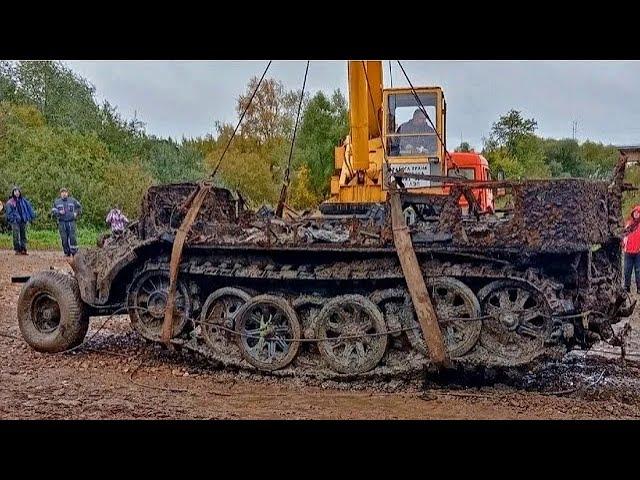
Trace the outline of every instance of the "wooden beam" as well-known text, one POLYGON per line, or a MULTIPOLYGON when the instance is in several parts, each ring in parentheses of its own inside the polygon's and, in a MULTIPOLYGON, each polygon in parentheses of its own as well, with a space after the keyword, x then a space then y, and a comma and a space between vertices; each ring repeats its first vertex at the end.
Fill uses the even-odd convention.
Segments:
POLYGON ((185 216, 178 230, 173 244, 170 262, 170 282, 164 321, 162 327, 162 341, 168 345, 173 335, 173 324, 178 272, 185 241, 193 223, 197 217, 204 199, 212 186, 208 183, 202 182, 192 196, 188 197, 187 202, 192 201, 185 216))
POLYGON ((406 282, 416 313, 432 362, 438 367, 450 367, 450 361, 438 322, 436 313, 431 301, 412 243, 411 237, 403 215, 398 191, 394 189, 390 195, 391 214, 394 242, 406 282))

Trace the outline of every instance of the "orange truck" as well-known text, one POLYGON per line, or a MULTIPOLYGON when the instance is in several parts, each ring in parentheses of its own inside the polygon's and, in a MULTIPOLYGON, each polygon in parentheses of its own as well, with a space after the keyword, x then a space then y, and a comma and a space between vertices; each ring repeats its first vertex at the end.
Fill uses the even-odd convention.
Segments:
MULTIPOLYGON (((477 181, 491 181, 491 175, 488 162, 480 153, 472 151, 470 152, 450 152, 446 166, 447 170, 447 176, 464 178, 477 181)), ((491 213, 495 210, 494 201, 494 195, 491 189, 483 188, 485 189, 473 189, 472 192, 479 203, 481 208, 481 213, 491 213)), ((463 195, 460 199, 460 205, 465 212, 468 211, 468 203, 463 195)))

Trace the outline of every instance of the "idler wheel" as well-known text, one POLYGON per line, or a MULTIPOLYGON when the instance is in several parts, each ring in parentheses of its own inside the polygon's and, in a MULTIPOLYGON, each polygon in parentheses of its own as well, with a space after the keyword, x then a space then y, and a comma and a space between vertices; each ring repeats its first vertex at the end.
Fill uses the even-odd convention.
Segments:
POLYGON ((259 295, 251 299, 242 306, 236 316, 236 330, 238 334, 238 342, 243 358, 258 369, 269 371, 277 370, 285 367, 293 360, 299 349, 301 333, 300 323, 295 312, 288 302, 282 298, 271 295, 259 295))
POLYGON ((321 355, 326 362, 334 371, 345 374, 357 374, 366 372, 374 368, 381 360, 385 352, 387 344, 387 335, 383 315, 375 304, 361 295, 345 295, 334 298, 327 303, 320 312, 316 320, 316 338, 320 339, 318 346, 321 355))

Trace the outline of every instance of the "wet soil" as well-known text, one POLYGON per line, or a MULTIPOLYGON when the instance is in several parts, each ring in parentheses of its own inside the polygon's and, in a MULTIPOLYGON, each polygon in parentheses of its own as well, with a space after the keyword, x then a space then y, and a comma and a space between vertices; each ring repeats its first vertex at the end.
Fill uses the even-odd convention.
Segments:
POLYGON ((358 384, 275 378, 247 372, 225 371, 186 351, 169 351, 148 343, 131 330, 127 316, 93 318, 86 343, 74 352, 53 355, 34 352, 21 338, 16 319, 16 304, 21 284, 11 284, 11 277, 53 268, 71 271, 60 252, 33 252, 27 257, 15 256, 9 251, 0 251, 0 419, 404 419, 581 419, 640 418, 640 315, 631 319, 632 330, 628 338, 628 355, 623 363, 619 357, 620 349, 599 343, 590 352, 571 352, 562 359, 518 370, 500 371, 475 371, 435 380, 431 377, 391 378, 358 384))

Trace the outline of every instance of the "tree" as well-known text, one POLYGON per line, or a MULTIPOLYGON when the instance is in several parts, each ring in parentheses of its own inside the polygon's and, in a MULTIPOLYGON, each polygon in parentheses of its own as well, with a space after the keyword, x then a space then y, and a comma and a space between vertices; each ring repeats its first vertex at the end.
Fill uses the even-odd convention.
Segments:
POLYGON ((0 61, 0 101, 11 101, 15 100, 15 95, 17 87, 15 80, 16 76, 15 72, 15 68, 11 62, 5 61, 0 61))
POLYGON ((20 61, 9 67, 5 67, 3 78, 9 78, 15 86, 13 101, 35 105, 49 124, 57 126, 67 127, 84 132, 96 130, 100 124, 99 108, 96 104, 94 98, 95 88, 83 78, 77 75, 60 61, 20 61))
POLYGON ((149 170, 153 176, 154 180, 159 183, 165 183, 185 181, 192 181, 200 179, 204 174, 204 156, 197 147, 187 144, 180 145, 170 139, 159 139, 155 137, 151 137, 148 141, 150 145, 149 158, 147 162, 149 170))
POLYGON ((517 147, 518 142, 524 137, 534 135, 538 123, 533 119, 524 119, 519 111, 511 109, 507 114, 500 117, 498 121, 493 124, 491 133, 486 145, 487 150, 492 150, 501 147, 505 147, 508 153, 513 156, 517 147))
POLYGON ((99 226, 104 225, 104 217, 116 198, 121 202, 127 211, 135 212, 140 202, 142 190, 148 185, 150 177, 142 168, 136 168, 132 163, 122 164, 113 161, 106 146, 94 132, 84 133, 47 125, 41 113, 34 106, 14 105, 3 105, 2 112, 8 120, 6 134, 0 141, 0 191, 7 192, 15 184, 22 186, 25 194, 31 199, 38 214, 36 225, 53 227, 54 223, 49 216, 50 205, 62 186, 66 186, 83 205, 81 224, 99 226))
POLYGON ((330 98, 320 91, 308 101, 304 110, 296 144, 296 165, 306 164, 309 170, 310 183, 317 197, 322 198, 329 191, 329 180, 334 169, 334 149, 348 135, 348 113, 346 100, 339 90, 335 90, 330 98))
POLYGON ((550 139, 545 142, 545 155, 549 164, 553 166, 555 176, 582 176, 585 172, 585 166, 582 161, 578 142, 573 139, 564 139, 560 140, 550 139))
MULTIPOLYGON (((277 138, 289 137, 292 131, 299 95, 295 92, 286 90, 283 83, 270 78, 264 79, 246 112, 242 125, 242 132, 248 137, 256 139, 260 146, 264 145, 277 138)), ((239 117, 246 107, 259 81, 258 77, 252 77, 247 86, 246 92, 237 99, 236 111, 239 117)))
POLYGON ((533 177, 542 178, 551 176, 551 170, 547 164, 544 150, 542 146, 542 140, 534 134, 538 123, 533 119, 524 119, 518 110, 510 110, 507 114, 500 117, 498 121, 493 124, 489 138, 485 140, 483 153, 493 169, 504 171, 506 176, 510 178, 529 178, 533 177))
POLYGON ((468 142, 462 142, 459 146, 454 149, 455 152, 471 152, 474 150, 473 149, 468 142))
MULTIPOLYGON (((275 205, 278 196, 281 183, 274 180, 269 163, 261 153, 261 149, 257 147, 255 139, 241 133, 233 139, 220 164, 214 180, 221 187, 239 191, 251 207, 258 207, 263 204, 275 205)), ((218 122, 216 124, 217 136, 214 149, 207 155, 204 161, 206 170, 212 173, 220 161, 222 154, 228 143, 233 131, 233 125, 218 122)))
POLYGON ((590 141, 585 141, 580 147, 580 156, 585 165, 585 174, 590 177, 602 179, 609 178, 614 167, 619 157, 618 149, 612 145, 605 145, 590 141))
POLYGON ((288 203, 295 209, 308 209, 318 205, 318 198, 316 194, 313 190, 309 168, 306 164, 302 164, 293 175, 293 179, 291 185, 288 203))
POLYGON ((281 181, 282 165, 287 157, 288 147, 291 140, 296 111, 301 92, 286 91, 283 83, 274 79, 264 79, 250 104, 249 101, 260 80, 254 76, 249 82, 244 93, 237 99, 236 110, 239 118, 246 107, 247 110, 241 126, 241 134, 248 146, 268 162, 273 181, 281 181))

